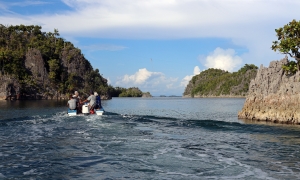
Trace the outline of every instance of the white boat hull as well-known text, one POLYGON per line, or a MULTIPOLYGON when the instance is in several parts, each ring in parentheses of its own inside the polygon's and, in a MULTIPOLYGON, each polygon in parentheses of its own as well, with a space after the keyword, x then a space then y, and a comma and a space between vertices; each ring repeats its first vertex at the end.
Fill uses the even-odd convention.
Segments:
MULTIPOLYGON (((83 105, 82 108, 82 114, 78 114, 77 111, 78 110, 72 110, 68 109, 68 114, 69 116, 84 115, 90 115, 90 111, 88 107, 88 105, 83 105)), ((94 111, 95 113, 93 114, 97 115, 101 115, 99 116, 103 115, 104 111, 104 109, 102 108, 100 109, 95 109, 94 111)))
POLYGON ((99 115, 103 115, 104 111, 103 109, 98 109, 94 111, 97 113, 95 114, 99 115))

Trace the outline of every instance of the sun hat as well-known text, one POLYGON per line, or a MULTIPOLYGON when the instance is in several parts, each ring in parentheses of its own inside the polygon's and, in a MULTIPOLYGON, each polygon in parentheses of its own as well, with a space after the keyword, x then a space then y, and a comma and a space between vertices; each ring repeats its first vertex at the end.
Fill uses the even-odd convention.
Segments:
POLYGON ((98 93, 96 92, 93 93, 95 94, 93 95, 98 96, 98 93))

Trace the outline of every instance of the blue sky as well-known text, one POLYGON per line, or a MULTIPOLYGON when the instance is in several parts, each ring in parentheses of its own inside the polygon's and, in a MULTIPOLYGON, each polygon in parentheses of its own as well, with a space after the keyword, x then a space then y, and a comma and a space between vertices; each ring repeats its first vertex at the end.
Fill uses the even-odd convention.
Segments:
POLYGON ((168 0, 0 0, 0 23, 4 25, 41 25, 43 31, 48 32, 58 28, 61 37, 71 42, 82 51, 84 55, 91 63, 94 68, 98 68, 102 75, 109 80, 110 85, 124 87, 138 87, 144 92, 150 92, 153 96, 166 95, 182 95, 189 80, 195 75, 208 68, 217 68, 231 71, 236 71, 246 64, 251 64, 268 66, 271 61, 280 59, 285 56, 271 50, 272 41, 276 40, 275 29, 283 26, 294 19, 299 20, 299 13, 300 1, 289 0, 168 0))

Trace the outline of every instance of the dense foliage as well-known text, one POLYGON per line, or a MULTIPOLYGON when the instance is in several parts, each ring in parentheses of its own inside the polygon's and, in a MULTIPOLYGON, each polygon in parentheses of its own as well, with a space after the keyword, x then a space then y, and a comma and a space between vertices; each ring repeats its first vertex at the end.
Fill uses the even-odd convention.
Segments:
POLYGON ((119 97, 141 97, 143 93, 142 92, 139 88, 133 87, 131 88, 129 88, 124 91, 123 90, 121 94, 119 94, 119 97))
POLYGON ((286 54, 293 58, 295 58, 296 62, 292 61, 282 67, 287 72, 293 74, 298 70, 299 70, 300 54, 299 50, 300 46, 300 21, 292 20, 292 21, 282 27, 275 29, 276 35, 278 37, 278 41, 273 41, 272 50, 277 51, 278 51, 283 54, 286 54))
POLYGON ((141 96, 146 95, 148 97, 152 97, 150 93, 149 92, 145 92, 145 93, 141 91, 138 87, 133 87, 127 88, 119 87, 115 87, 115 88, 111 86, 109 86, 109 90, 111 97, 143 97, 141 96))
MULTIPOLYGON (((94 70, 89 62, 83 56, 78 48, 75 48, 73 44, 59 37, 59 33, 57 29, 54 29, 54 32, 50 32, 46 33, 41 31, 41 26, 27 26, 23 25, 11 26, 6 27, 6 26, 0 24, 0 75, 8 75, 18 79, 20 83, 30 87, 32 89, 39 89, 39 91, 46 91, 45 85, 49 89, 56 90, 63 94, 79 89, 87 92, 91 89, 104 93, 108 91, 107 82, 100 74, 98 69, 94 70), (28 51, 36 48, 41 53, 45 68, 48 74, 49 84, 40 85, 35 77, 25 66, 25 62, 28 51), (68 73, 63 65, 62 58, 62 51, 71 52, 76 52, 72 54, 68 53, 68 59, 71 61, 74 56, 77 55, 81 56, 83 60, 82 64, 84 69, 85 77, 81 77, 77 74, 68 73), (87 82, 93 82, 91 83, 85 83, 87 82)), ((26 91, 26 87, 22 87, 22 91, 26 91)))
MULTIPOLYGON (((18 81, 21 85, 20 89, 22 94, 39 93, 47 94, 53 97, 53 92, 61 94, 67 94, 72 93, 76 90, 83 94, 90 92, 91 90, 96 91, 101 95, 105 95, 108 97, 140 97, 144 94, 137 87, 128 88, 114 87, 107 84, 107 80, 101 76, 98 69, 93 69, 89 61, 85 59, 80 49, 75 48, 73 44, 59 37, 59 33, 57 29, 54 29, 54 32, 41 32, 42 26, 27 26, 23 25, 11 26, 5 26, 0 24, 0 76, 7 76, 12 77, 18 81), (29 52, 34 52, 33 54, 41 53, 43 63, 38 65, 36 64, 32 66, 42 66, 42 71, 45 69, 47 75, 46 80, 41 81, 41 72, 32 72, 26 65, 26 56, 28 56, 29 52)), ((34 61, 39 61, 35 59, 34 61)))
POLYGON ((186 88, 184 94, 186 96, 224 96, 228 95, 235 96, 243 96, 247 93, 249 86, 250 80, 254 78, 256 75, 258 67, 252 64, 247 64, 237 72, 230 73, 230 72, 218 69, 210 68, 193 77, 186 88))
POLYGON ((282 64, 282 69, 284 70, 287 75, 291 75, 296 73, 298 71, 298 67, 296 62, 294 61, 289 61, 289 62, 283 65, 282 64))

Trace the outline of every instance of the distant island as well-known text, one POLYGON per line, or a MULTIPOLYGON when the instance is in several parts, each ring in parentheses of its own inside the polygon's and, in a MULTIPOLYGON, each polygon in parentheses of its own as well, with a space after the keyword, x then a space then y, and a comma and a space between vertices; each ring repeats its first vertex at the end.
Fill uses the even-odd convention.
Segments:
POLYGON ((248 92, 250 81, 256 77, 258 67, 252 64, 245 64, 241 69, 236 72, 230 73, 230 72, 219 69, 210 68, 193 77, 189 82, 184 91, 183 96, 186 97, 245 97, 248 92))
POLYGON ((172 95, 166 96, 168 95, 161 95, 158 97, 181 97, 183 96, 172 95))
POLYGON ((27 26, 23 25, 9 26, 0 25, 0 100, 7 99, 66 99, 69 95, 75 91, 80 92, 81 96, 87 96, 91 90, 98 92, 102 99, 111 99, 111 97, 142 97, 144 93, 135 87, 131 88, 116 88, 107 84, 107 79, 100 75, 99 69, 94 69, 88 60, 85 58, 80 49, 76 48, 72 43, 60 37, 57 29, 54 29, 54 32, 41 32, 42 26, 27 26))

